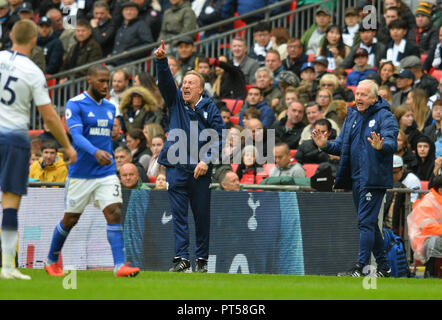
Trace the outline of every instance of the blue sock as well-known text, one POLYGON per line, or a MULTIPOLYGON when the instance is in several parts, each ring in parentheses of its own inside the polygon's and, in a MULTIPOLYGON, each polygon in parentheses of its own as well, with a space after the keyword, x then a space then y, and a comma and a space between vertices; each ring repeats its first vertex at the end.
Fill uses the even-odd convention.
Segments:
POLYGON ((16 209, 11 208, 7 208, 3 210, 2 226, 1 224, 2 231, 3 230, 17 231, 18 227, 18 218, 17 214, 18 210, 16 209))
POLYGON ((60 253, 64 243, 68 235, 70 230, 67 230, 63 225, 61 221, 56 225, 56 226, 54 231, 52 240, 48 257, 48 264, 52 264, 58 262, 59 256, 60 253))
POLYGON ((108 224, 107 227, 107 235, 111 248, 115 267, 119 268, 118 267, 124 264, 124 248, 123 233, 121 224, 108 224))

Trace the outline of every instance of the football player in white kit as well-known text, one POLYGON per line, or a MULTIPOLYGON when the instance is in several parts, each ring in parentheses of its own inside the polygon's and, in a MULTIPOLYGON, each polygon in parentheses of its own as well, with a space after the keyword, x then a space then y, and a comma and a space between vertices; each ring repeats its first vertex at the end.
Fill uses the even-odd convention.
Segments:
POLYGON ((29 20, 23 20, 15 23, 11 33, 13 45, 11 49, 0 52, 0 186, 2 193, 2 203, 3 213, 1 229, 2 267, 0 277, 6 279, 17 279, 30 280, 29 276, 22 274, 15 265, 18 219, 17 214, 22 196, 26 195, 29 170, 30 147, 29 130, 30 109, 32 100, 37 107, 45 123, 49 128, 51 132, 63 147, 66 155, 69 159, 68 164, 74 163, 77 159, 77 154, 68 139, 60 119, 51 103, 44 74, 28 57, 37 40, 37 27, 35 23, 29 20))

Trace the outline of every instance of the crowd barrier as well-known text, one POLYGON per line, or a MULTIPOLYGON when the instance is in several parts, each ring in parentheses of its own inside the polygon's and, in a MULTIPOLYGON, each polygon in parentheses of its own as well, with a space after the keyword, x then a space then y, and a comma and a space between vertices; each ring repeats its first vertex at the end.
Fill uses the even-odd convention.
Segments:
MULTIPOLYGON (((332 275, 348 268, 356 261, 358 248, 359 234, 356 225, 356 217, 350 193, 284 192, 254 191, 230 192, 213 190, 211 201, 211 224, 209 272, 226 273, 253 273, 311 275, 315 274, 332 275)), ((167 271, 174 255, 172 219, 167 191, 125 190, 123 208, 125 252, 127 260, 144 270, 167 271)), ((42 268, 47 256, 54 228, 63 215, 64 188, 45 189, 30 188, 27 196, 23 198, 19 213, 19 267, 42 268)), ((77 225, 71 232, 62 251, 62 265, 79 270, 92 269, 111 269, 113 264, 110 247, 107 241, 105 220, 102 213, 92 206, 88 206, 77 225)), ((189 223, 191 243, 190 252, 193 261, 194 238, 194 224, 190 210, 189 223)))

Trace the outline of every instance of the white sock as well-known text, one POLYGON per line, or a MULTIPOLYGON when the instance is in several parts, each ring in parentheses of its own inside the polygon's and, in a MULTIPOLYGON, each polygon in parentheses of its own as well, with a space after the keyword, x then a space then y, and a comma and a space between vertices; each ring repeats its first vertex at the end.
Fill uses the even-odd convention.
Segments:
POLYGON ((6 268, 15 268, 15 264, 16 248, 17 244, 18 234, 16 230, 2 230, 1 236, 2 258, 2 266, 6 268))

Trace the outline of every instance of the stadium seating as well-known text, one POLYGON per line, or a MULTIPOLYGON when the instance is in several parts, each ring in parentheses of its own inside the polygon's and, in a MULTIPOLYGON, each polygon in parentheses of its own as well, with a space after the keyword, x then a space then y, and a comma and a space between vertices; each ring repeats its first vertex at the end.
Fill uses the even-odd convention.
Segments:
POLYGON ((430 190, 428 189, 429 187, 429 181, 421 181, 421 190, 430 190))
POLYGON ((353 70, 354 69, 345 69, 345 70, 347 74, 347 75, 351 73, 353 70))
POLYGON ((439 83, 442 78, 442 70, 435 70, 431 73, 431 77, 432 76, 437 79, 437 80, 439 83))
POLYGON ((428 54, 421 54, 421 59, 422 65, 423 65, 425 61, 428 56, 428 54))
POLYGON ((226 103, 227 108, 231 111, 232 115, 236 115, 240 111, 242 106, 244 102, 244 100, 240 99, 222 99, 222 101, 226 103))
POLYGON ((30 136, 33 135, 39 135, 43 133, 45 131, 42 129, 37 129, 35 130, 29 130, 29 134, 30 136))
POLYGON ((148 178, 150 183, 155 183, 156 181, 156 176, 149 176, 148 178))
POLYGON ((246 90, 247 93, 248 91, 251 87, 255 86, 255 84, 254 84, 246 84, 245 88, 246 90))
POLYGON ((317 169, 319 166, 319 164, 304 164, 303 166, 306 172, 306 177, 312 177, 315 173, 317 169))
MULTIPOLYGON (((247 25, 243 20, 239 19, 240 20, 236 20, 233 24, 233 28, 235 29, 238 29, 246 26, 247 25)), ((237 37, 244 38, 246 34, 246 30, 244 30, 236 32, 234 37, 237 37)), ((238 12, 235 12, 234 16, 236 17, 239 15, 238 12)))
POLYGON ((357 86, 346 86, 352 90, 354 95, 355 95, 356 87, 357 86))
POLYGON ((308 57, 308 62, 313 62, 316 56, 315 54, 309 54, 308 57))
POLYGON ((238 125, 239 123, 239 116, 232 116, 231 115, 230 120, 234 125, 238 125))
POLYGON ((291 156, 291 163, 293 163, 297 162, 295 156, 297 152, 297 149, 292 149, 290 150, 291 156))

